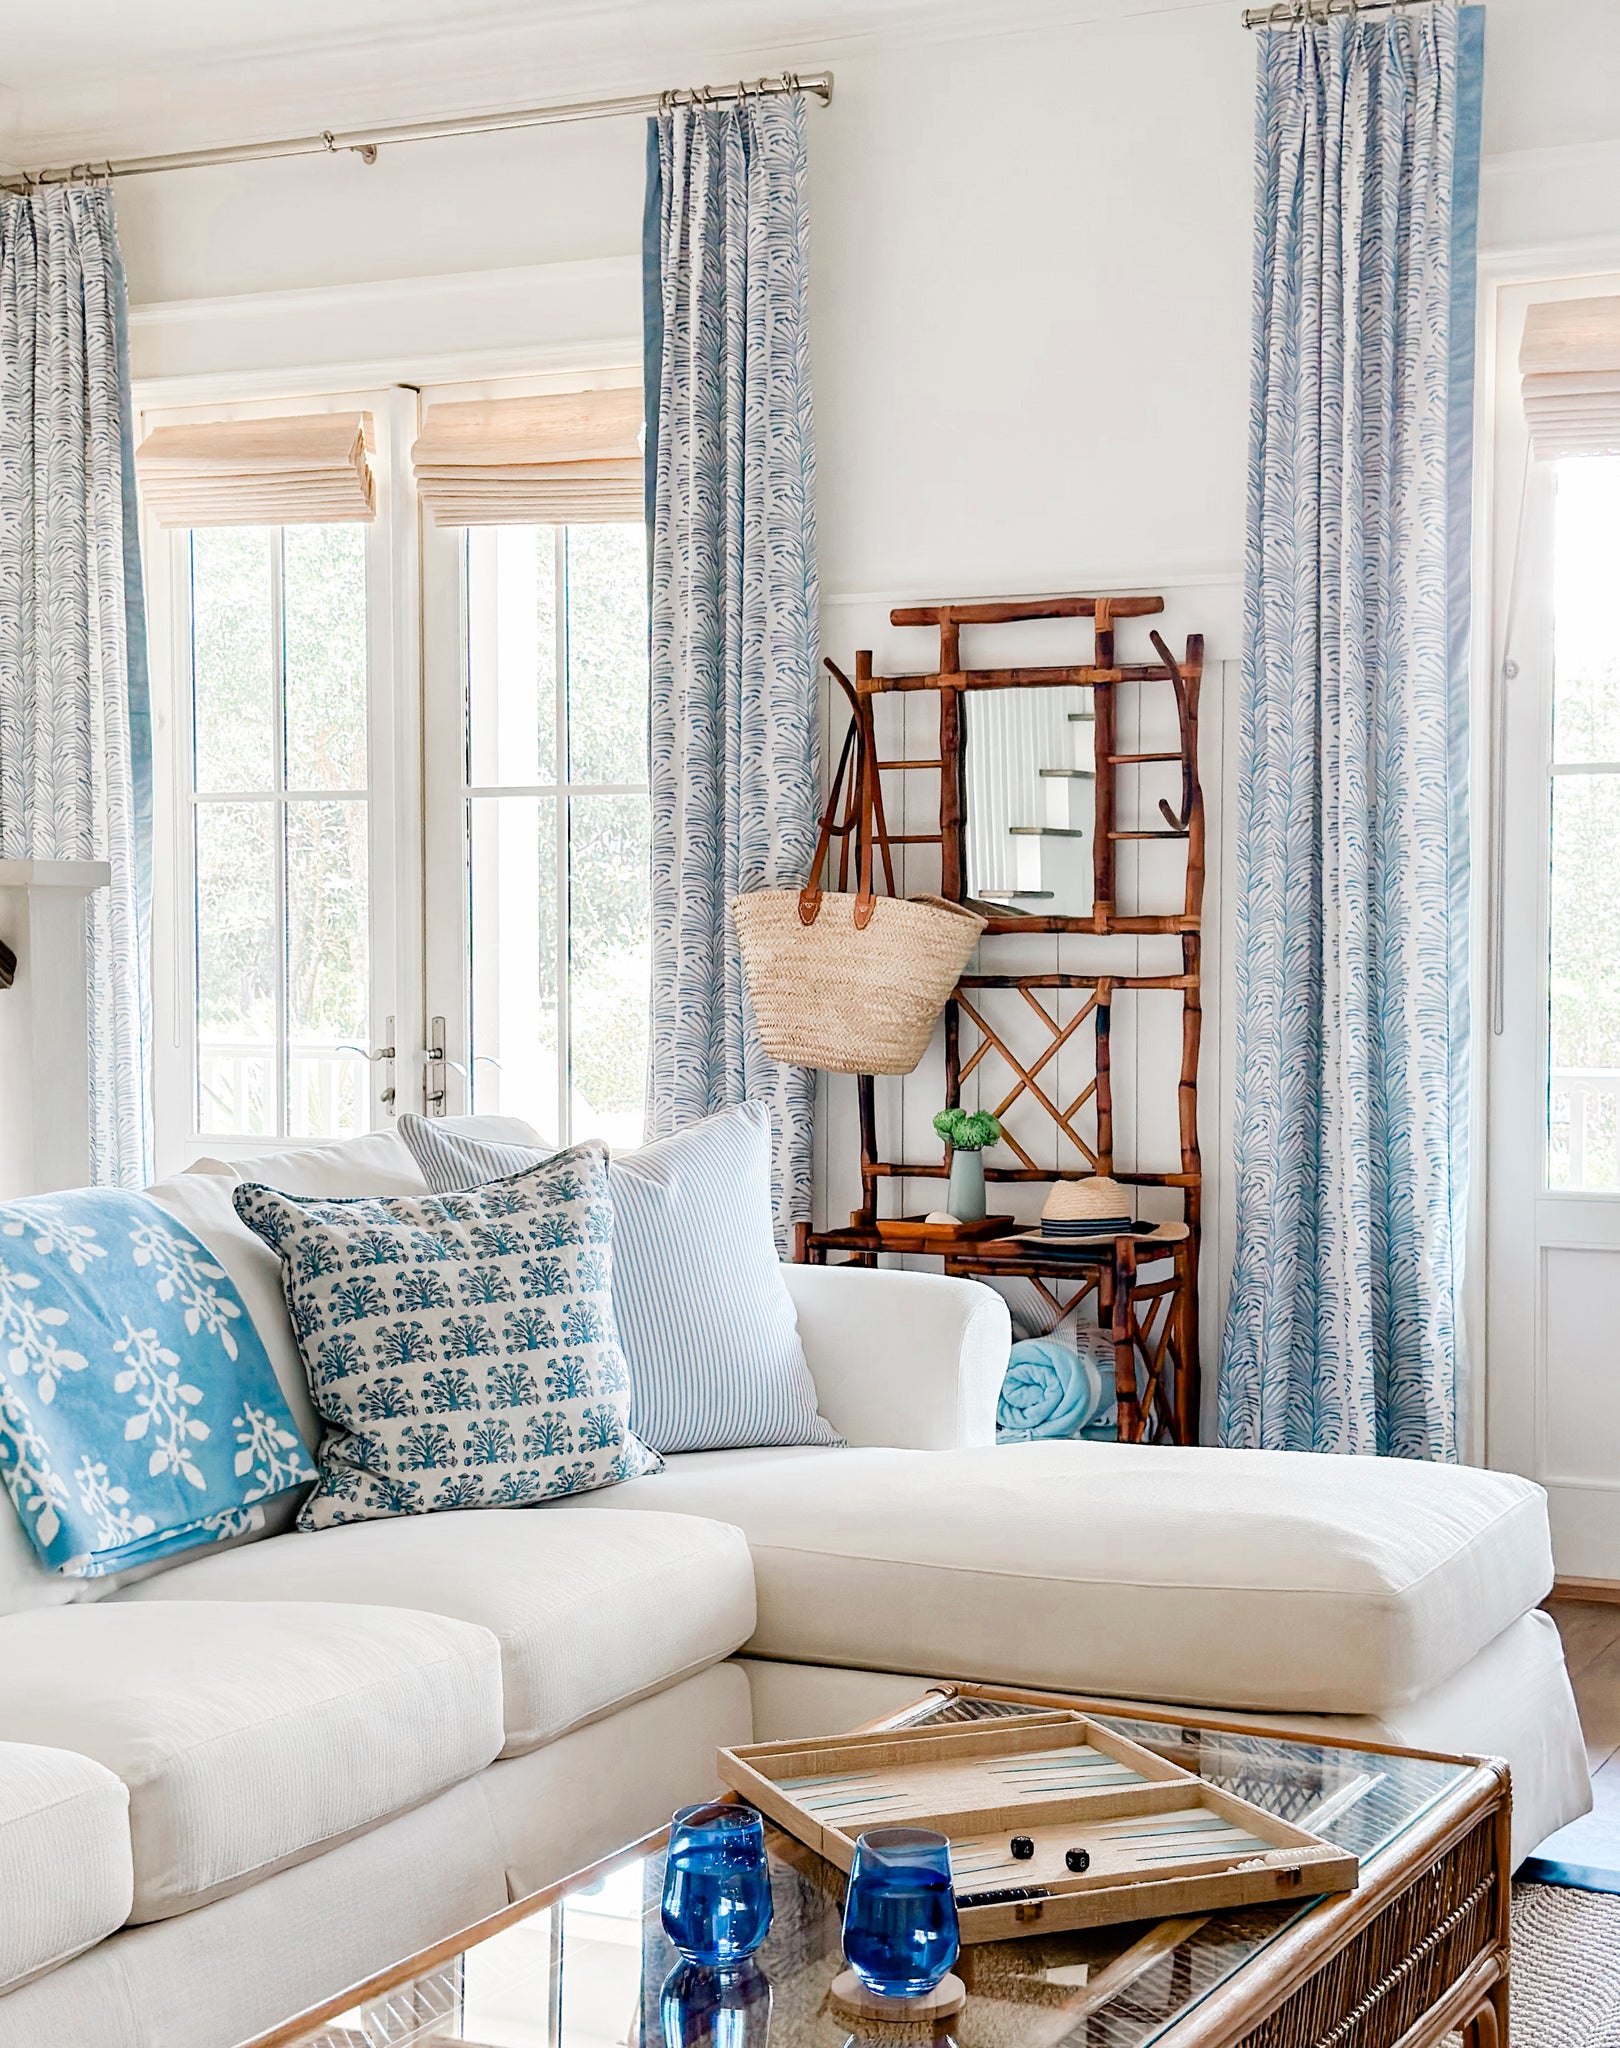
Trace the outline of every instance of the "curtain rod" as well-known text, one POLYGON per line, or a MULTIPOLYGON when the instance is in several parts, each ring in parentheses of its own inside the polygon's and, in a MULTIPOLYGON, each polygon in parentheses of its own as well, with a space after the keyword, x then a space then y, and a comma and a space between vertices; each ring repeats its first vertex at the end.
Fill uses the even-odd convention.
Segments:
POLYGON ((1241 24, 1247 29, 1295 26, 1307 21, 1324 22, 1333 17, 1388 12, 1405 13, 1411 5, 1436 4, 1436 0, 1276 0, 1276 4, 1245 9, 1241 24))
POLYGON ((522 108, 481 115, 344 131, 117 161, 91 162, 0 177, 0 191, 27 192, 42 186, 109 179, 318 154, 354 152, 369 166, 383 146, 669 110, 681 106, 728 106, 750 98, 805 93, 827 104, 832 97, 833 77, 827 70, 807 77, 785 71, 777 77, 716 87, 707 86, 583 102, 522 108))

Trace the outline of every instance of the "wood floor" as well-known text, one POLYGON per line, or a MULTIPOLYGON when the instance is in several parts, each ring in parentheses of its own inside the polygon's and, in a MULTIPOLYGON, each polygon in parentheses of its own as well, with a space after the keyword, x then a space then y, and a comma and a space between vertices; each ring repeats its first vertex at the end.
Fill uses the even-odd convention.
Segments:
POLYGON ((1536 1852, 1547 1864, 1563 1866, 1565 1871, 1620 1873, 1620 1603, 1559 1599, 1546 1603, 1560 1631, 1581 1720, 1593 1782, 1593 1811, 1551 1836, 1536 1852))
POLYGON ((1581 1720, 1595 1789, 1601 1775, 1605 1789, 1620 1793, 1620 1603, 1554 1599, 1546 1604, 1560 1631, 1581 1720))

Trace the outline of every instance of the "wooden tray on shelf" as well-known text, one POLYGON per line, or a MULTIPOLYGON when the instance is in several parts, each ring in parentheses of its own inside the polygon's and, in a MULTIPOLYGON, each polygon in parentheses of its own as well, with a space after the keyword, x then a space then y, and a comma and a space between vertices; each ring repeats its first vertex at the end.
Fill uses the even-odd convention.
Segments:
POLYGON ((857 1836, 867 1828, 914 1824, 949 1836, 963 1942, 1021 1938, 1033 1933, 1180 1915, 1355 1889, 1358 1858, 1191 1774, 1078 1712, 1058 1711, 932 1731, 896 1730, 720 1749, 718 1775, 777 1824, 846 1872, 851 1868, 857 1836), (1015 1860, 1008 1849, 1012 1835, 1029 1836, 1034 1856, 1015 1860), (1064 1858, 1070 1847, 1087 1851, 1089 1868, 1071 1873, 1064 1858))
POLYGON ((1020 1228, 1012 1215, 992 1215, 973 1221, 957 1221, 947 1225, 928 1223, 923 1215, 879 1220, 873 1226, 882 1241, 897 1248, 920 1249, 964 1244, 1007 1235, 1020 1228))

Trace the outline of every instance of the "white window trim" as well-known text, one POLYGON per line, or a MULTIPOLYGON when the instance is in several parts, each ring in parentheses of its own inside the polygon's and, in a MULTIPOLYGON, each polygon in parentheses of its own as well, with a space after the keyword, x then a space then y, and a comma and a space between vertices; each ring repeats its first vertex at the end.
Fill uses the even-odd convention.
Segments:
POLYGON ((1499 254, 1482 262, 1482 345, 1476 471, 1476 591, 1474 649, 1476 906, 1474 1199, 1468 1277, 1469 1328, 1485 1334, 1483 1397, 1473 1401, 1471 1454, 1493 1466, 1526 1473, 1546 1486, 1560 1569, 1580 1575, 1609 1576, 1620 1547, 1620 1485, 1560 1464, 1558 1420, 1580 1396, 1552 1334, 1549 1261, 1574 1253, 1620 1262, 1620 1198, 1611 1193, 1546 1187, 1546 1096, 1549 1052, 1546 989, 1549 931, 1551 592, 1547 582, 1553 501, 1551 464, 1526 464, 1527 434, 1519 392, 1518 349, 1526 309, 1531 302, 1620 291, 1620 244, 1499 254), (1510 645, 1507 638, 1516 557, 1521 558, 1510 645), (1498 915, 1501 920, 1502 962, 1495 960, 1498 915), (1508 657, 1518 673, 1503 678, 1508 657), (1503 1030, 1494 1030, 1498 1000, 1503 1030))

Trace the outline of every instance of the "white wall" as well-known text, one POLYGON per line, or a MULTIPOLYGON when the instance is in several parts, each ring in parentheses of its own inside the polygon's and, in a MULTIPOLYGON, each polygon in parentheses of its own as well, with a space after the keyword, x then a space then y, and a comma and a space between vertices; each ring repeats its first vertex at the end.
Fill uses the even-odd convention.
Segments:
MULTIPOLYGON (((1236 655, 1248 378, 1253 43, 1224 3, 1107 22, 841 52, 832 107, 811 114, 815 351, 825 649, 840 659, 871 645, 881 665, 900 651, 885 612, 898 600, 1120 587, 1164 590, 1171 644, 1194 627, 1208 634, 1204 776, 1218 810, 1222 751, 1221 664, 1236 655)), ((384 151, 376 167, 317 158, 129 181, 118 200, 132 296, 136 376, 243 371, 246 387, 285 366, 364 360, 396 376, 458 347, 541 354, 547 364, 634 361, 644 124, 622 120, 384 151)), ((1484 242, 1502 275, 1546 263, 1591 264, 1620 230, 1620 8, 1611 0, 1489 0, 1484 242)), ((1206 1165, 1220 1194, 1223 1006, 1212 988, 1204 1081, 1206 1165)), ((849 1207, 847 1110, 835 1086, 827 1126, 829 1211, 849 1207)), ((1212 850, 1212 910, 1229 846, 1212 850)), ((1218 1287, 1206 1284, 1206 1332, 1214 1334, 1218 1287)), ((738 50, 732 77, 766 68, 738 50)))

